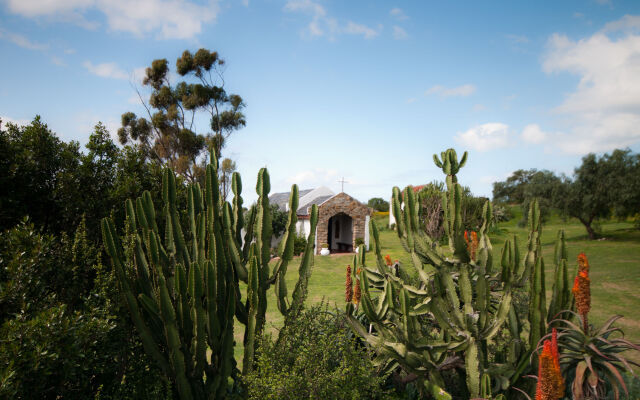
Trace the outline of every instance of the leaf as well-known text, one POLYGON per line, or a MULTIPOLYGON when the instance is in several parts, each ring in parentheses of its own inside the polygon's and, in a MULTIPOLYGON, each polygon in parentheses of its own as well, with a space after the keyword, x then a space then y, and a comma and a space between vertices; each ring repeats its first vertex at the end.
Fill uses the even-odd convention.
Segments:
POLYGON ((584 361, 580 361, 576 367, 575 372, 575 377, 572 386, 572 391, 574 398, 579 399, 583 397, 583 389, 582 391, 584 380, 584 374, 587 368, 587 363, 584 361))

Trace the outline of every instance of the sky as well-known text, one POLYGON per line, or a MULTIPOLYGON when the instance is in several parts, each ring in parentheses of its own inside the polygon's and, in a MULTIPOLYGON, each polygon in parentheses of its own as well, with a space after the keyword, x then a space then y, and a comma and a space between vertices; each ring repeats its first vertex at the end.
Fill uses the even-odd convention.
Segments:
MULTIPOLYGON (((245 202, 257 198, 253 189, 259 167, 269 167, 272 192, 288 191, 294 182, 303 190, 323 185, 339 193, 343 177, 345 191, 364 202, 373 197, 389 198, 393 186, 419 185, 444 178, 432 161, 432 155, 450 148, 469 153, 467 164, 459 174, 459 181, 478 195, 491 196, 492 182, 505 179, 516 169, 538 168, 570 175, 587 152, 604 153, 620 147, 640 151, 640 1, 603 0, 530 2, 498 1, 439 2, 428 1, 244 0, 0 0, 0 119, 25 124, 38 114, 62 140, 85 143, 98 120, 105 124, 115 139, 121 114, 128 111, 145 116, 135 88, 147 93, 141 83, 145 68, 158 58, 168 58, 172 70, 183 51, 204 48, 217 51, 226 62, 225 89, 244 97, 247 126, 233 134, 222 154, 235 160, 243 177, 245 202)), ((208 121, 202 117, 197 132, 208 133, 208 121)))

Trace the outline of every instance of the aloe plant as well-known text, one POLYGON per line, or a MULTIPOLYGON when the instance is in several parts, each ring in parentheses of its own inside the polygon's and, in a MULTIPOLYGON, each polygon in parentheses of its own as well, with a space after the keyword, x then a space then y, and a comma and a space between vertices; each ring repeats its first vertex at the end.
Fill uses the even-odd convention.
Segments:
POLYGON ((233 203, 222 202, 217 175, 217 160, 212 152, 211 163, 207 165, 204 191, 197 183, 187 186, 187 231, 183 230, 176 198, 176 179, 172 170, 166 169, 163 176, 164 232, 160 234, 150 193, 146 192, 134 202, 129 199, 126 204, 128 240, 132 243, 132 253, 125 252, 112 220, 105 218, 102 222, 103 238, 129 311, 146 351, 157 363, 167 378, 173 382, 181 400, 223 398, 228 394, 230 377, 236 384, 237 369, 234 357, 234 322, 236 318, 245 326, 243 368, 245 373, 253 368, 256 340, 264 326, 267 303, 267 289, 275 287, 279 311, 289 319, 301 312, 313 263, 314 232, 317 221, 317 207, 311 207, 311 232, 299 268, 299 277, 290 300, 284 278, 293 255, 298 194, 297 185, 292 187, 287 228, 278 251, 279 258, 271 268, 270 244, 272 239, 270 210, 268 202, 269 176, 265 168, 260 170, 256 189, 259 196, 257 204, 251 208, 247 221, 243 219, 240 175, 234 174, 232 179, 233 203), (239 281, 247 282, 246 301, 242 301, 239 281))

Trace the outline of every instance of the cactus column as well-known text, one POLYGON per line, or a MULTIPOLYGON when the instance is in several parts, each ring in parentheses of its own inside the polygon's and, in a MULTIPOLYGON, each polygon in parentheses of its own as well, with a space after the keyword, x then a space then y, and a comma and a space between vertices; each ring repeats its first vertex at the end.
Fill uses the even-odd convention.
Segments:
MULTIPOLYGON (((280 258, 270 273, 271 218, 268 201, 269 177, 265 168, 259 172, 257 188, 260 200, 250 211, 246 222, 242 214, 241 181, 238 173, 232 176, 233 203, 222 203, 217 175, 217 161, 212 152, 210 164, 206 166, 205 190, 196 183, 187 187, 187 236, 183 231, 176 196, 176 177, 169 168, 163 174, 164 233, 160 234, 150 193, 146 192, 134 202, 126 201, 127 222, 124 248, 111 219, 102 220, 103 238, 129 311, 146 351, 176 388, 182 400, 224 398, 228 390, 229 380, 237 374, 236 362, 233 356, 235 318, 246 325, 244 371, 250 371, 253 366, 256 338, 263 328, 267 304, 266 291, 274 284, 277 289, 278 308, 289 319, 302 309, 313 261, 313 233, 309 238, 299 269, 299 277, 290 302, 284 281, 288 263, 292 260, 296 213, 290 213, 285 235, 278 254, 280 258), (248 282, 246 302, 242 302, 239 281, 248 282), (242 229, 247 233, 242 239, 242 229)), ((317 207, 311 209, 312 233, 317 222, 317 207)), ((294 184, 289 205, 297 205, 297 188, 294 184)))

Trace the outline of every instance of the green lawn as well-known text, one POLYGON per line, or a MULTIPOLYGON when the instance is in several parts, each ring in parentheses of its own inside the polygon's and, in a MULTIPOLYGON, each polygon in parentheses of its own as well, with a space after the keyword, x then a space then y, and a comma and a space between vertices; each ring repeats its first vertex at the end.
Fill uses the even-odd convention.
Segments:
MULTIPOLYGON (((570 263, 570 274, 574 273, 578 253, 585 252, 590 262, 590 271, 592 295, 592 310, 590 314, 590 322, 599 325, 615 313, 625 316, 618 324, 625 332, 626 336, 635 342, 640 342, 640 290, 636 289, 640 286, 640 230, 634 230, 632 223, 620 222, 609 222, 601 224, 604 240, 588 241, 583 226, 574 221, 565 222, 557 217, 552 217, 543 227, 542 244, 546 267, 547 291, 551 291, 553 272, 552 258, 556 234, 559 229, 565 229, 570 263)), ((340 307, 344 307, 344 282, 346 265, 352 264, 353 255, 333 255, 329 256, 316 256, 309 287, 308 304, 313 304, 324 300, 331 305, 336 304, 340 307)), ((527 237, 527 229, 516 226, 521 214, 516 207, 513 219, 498 226, 500 233, 491 235, 494 252, 494 259, 498 259, 505 239, 517 234, 523 255, 527 237)), ((402 264, 410 268, 410 261, 394 231, 384 228, 380 232, 383 254, 389 254, 393 260, 399 259, 402 264)), ((274 293, 270 289, 267 319, 267 329, 273 333, 283 324, 283 318, 277 309, 274 293)), ((290 294, 297 279, 297 267, 298 259, 294 259, 286 277, 290 294)), ((242 325, 237 324, 236 341, 241 345, 236 347, 236 356, 240 360, 242 352, 242 325)), ((378 219, 378 226, 386 227, 387 217, 378 219)), ((640 357, 633 358, 640 363, 640 357)))

